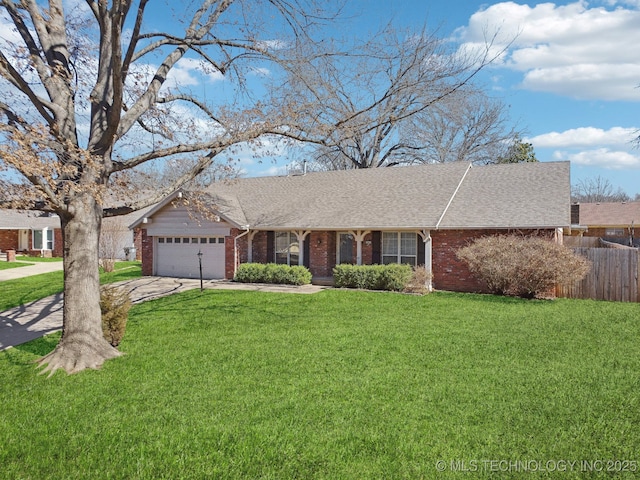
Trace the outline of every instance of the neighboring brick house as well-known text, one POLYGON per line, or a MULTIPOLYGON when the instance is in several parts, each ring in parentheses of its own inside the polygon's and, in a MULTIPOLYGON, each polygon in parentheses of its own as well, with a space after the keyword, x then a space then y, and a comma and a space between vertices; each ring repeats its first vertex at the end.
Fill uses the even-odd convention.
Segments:
POLYGON ((474 167, 470 164, 457 162, 448 164, 310 173, 303 175, 238 179, 212 185, 205 194, 205 204, 211 206, 207 214, 197 212, 191 205, 200 204, 183 191, 171 195, 132 224, 130 228, 142 230, 143 274, 198 278, 200 252, 204 278, 232 279, 238 264, 248 262, 300 264, 309 267, 315 281, 330 280, 333 267, 340 263, 366 264, 403 263, 425 266, 433 272, 433 286, 438 289, 461 291, 485 291, 484 286, 471 276, 465 264, 456 258, 456 250, 481 236, 514 232, 544 236, 561 242, 562 229, 570 226, 570 186, 568 162, 530 163, 474 167))
POLYGON ((611 202, 607 203, 579 203, 571 205, 572 236, 596 237, 622 244, 640 247, 640 202, 611 202))
POLYGON ((62 256, 62 238, 60 224, 60 220, 58 216, 38 211, 0 209, 0 251, 5 253, 8 249, 33 255, 50 256, 58 257, 62 256))
MULTIPOLYGON (((62 257, 63 246, 60 220, 58 216, 39 211, 0 209, 0 252, 11 250, 35 256, 62 257)), ((141 260, 141 247, 140 238, 136 238, 135 233, 128 229, 128 224, 135 220, 140 213, 136 213, 121 217, 103 218, 102 229, 103 238, 109 238, 109 254, 114 254, 116 259, 124 259, 128 250, 136 247, 137 260, 141 260)))

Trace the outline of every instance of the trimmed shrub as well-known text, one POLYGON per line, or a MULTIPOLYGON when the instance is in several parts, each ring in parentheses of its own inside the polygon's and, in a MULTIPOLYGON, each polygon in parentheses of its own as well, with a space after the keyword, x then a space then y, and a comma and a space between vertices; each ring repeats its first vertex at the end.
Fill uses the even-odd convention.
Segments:
POLYGON ((484 281, 491 291, 498 294, 531 298, 550 294, 556 285, 565 285, 582 279, 590 270, 590 262, 583 257, 575 254, 568 248, 538 237, 526 237, 512 235, 504 236, 484 237, 458 251, 457 256, 468 264, 470 271, 478 278, 484 281))
POLYGON ((427 271, 426 267, 423 264, 414 268, 413 269, 412 275, 404 289, 404 292, 424 295, 430 292, 428 285, 431 279, 431 273, 427 271))
POLYGON ((233 281, 244 283, 263 283, 278 284, 303 285, 311 283, 312 276, 309 270, 303 266, 290 266, 282 264, 268 263, 270 264, 246 263, 239 266, 233 281))
POLYGON ((128 292, 124 289, 112 286, 103 286, 101 290, 100 306, 102 315, 102 326, 104 338, 113 346, 117 347, 121 341, 124 335, 128 318, 128 314, 131 307, 131 301, 128 292))
POLYGON ((359 265, 341 264, 335 266, 333 270, 334 283, 336 287, 396 291, 402 291, 410 280, 412 273, 412 267, 404 264, 372 265, 359 265))

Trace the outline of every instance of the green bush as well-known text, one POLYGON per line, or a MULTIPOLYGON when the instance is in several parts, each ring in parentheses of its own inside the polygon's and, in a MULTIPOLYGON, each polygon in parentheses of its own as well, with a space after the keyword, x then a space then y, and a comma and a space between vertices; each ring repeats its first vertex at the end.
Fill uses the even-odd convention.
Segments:
POLYGON ((335 266, 333 270, 334 283, 336 287, 378 290, 401 291, 406 287, 412 275, 412 267, 404 264, 372 265, 359 265, 341 264, 335 266))
POLYGON ((300 266, 290 266, 282 264, 268 263, 270 264, 248 263, 239 265, 234 280, 238 282, 247 283, 263 283, 278 284, 303 285, 311 283, 312 276, 310 272, 306 267, 300 266))
POLYGON ((124 289, 108 285, 101 288, 100 306, 102 315, 102 326, 104 338, 113 346, 117 347, 121 341, 124 335, 128 318, 128 314, 131 307, 131 301, 128 292, 124 289))
POLYGON ((563 246, 539 237, 524 237, 515 235, 505 236, 483 237, 456 252, 457 256, 468 264, 471 272, 486 283, 489 289, 496 294, 517 296, 525 298, 549 295, 556 285, 565 285, 582 279, 590 270, 590 262, 563 246))

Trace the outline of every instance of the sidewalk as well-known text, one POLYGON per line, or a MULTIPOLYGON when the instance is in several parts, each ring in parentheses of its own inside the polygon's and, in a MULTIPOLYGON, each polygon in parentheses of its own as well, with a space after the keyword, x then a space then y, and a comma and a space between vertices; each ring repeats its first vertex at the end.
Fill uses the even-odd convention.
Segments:
MULTIPOLYGON (((62 293, 33 302, 0 313, 0 351, 35 339, 47 334, 60 330, 62 326, 62 293)), ((199 288, 200 284, 199 280, 162 277, 141 277, 136 279, 119 282, 113 284, 127 289, 134 304, 170 295, 187 290, 199 288)), ((287 293, 310 294, 317 292, 327 287, 312 285, 299 286, 254 284, 243 284, 226 281, 209 280, 204 282, 203 287, 209 289, 230 289, 287 293)), ((10 270, 22 270, 30 267, 22 267, 10 270)))
POLYGON ((33 265, 7 269, 8 270, 0 270, 0 282, 4 281, 17 279, 49 272, 60 271, 63 269, 63 261, 57 261, 55 262, 34 262, 33 265))

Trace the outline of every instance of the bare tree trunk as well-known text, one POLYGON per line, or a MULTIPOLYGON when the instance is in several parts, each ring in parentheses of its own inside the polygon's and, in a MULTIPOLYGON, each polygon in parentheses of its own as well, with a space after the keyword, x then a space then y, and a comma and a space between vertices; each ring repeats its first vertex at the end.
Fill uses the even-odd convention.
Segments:
POLYGON ((63 331, 61 340, 55 350, 38 361, 40 366, 47 365, 42 371, 52 373, 61 368, 71 374, 87 368, 100 368, 104 361, 122 355, 104 339, 101 322, 98 245, 102 217, 101 208, 89 193, 79 195, 70 202, 68 211, 60 215, 64 245, 64 284, 63 331))

